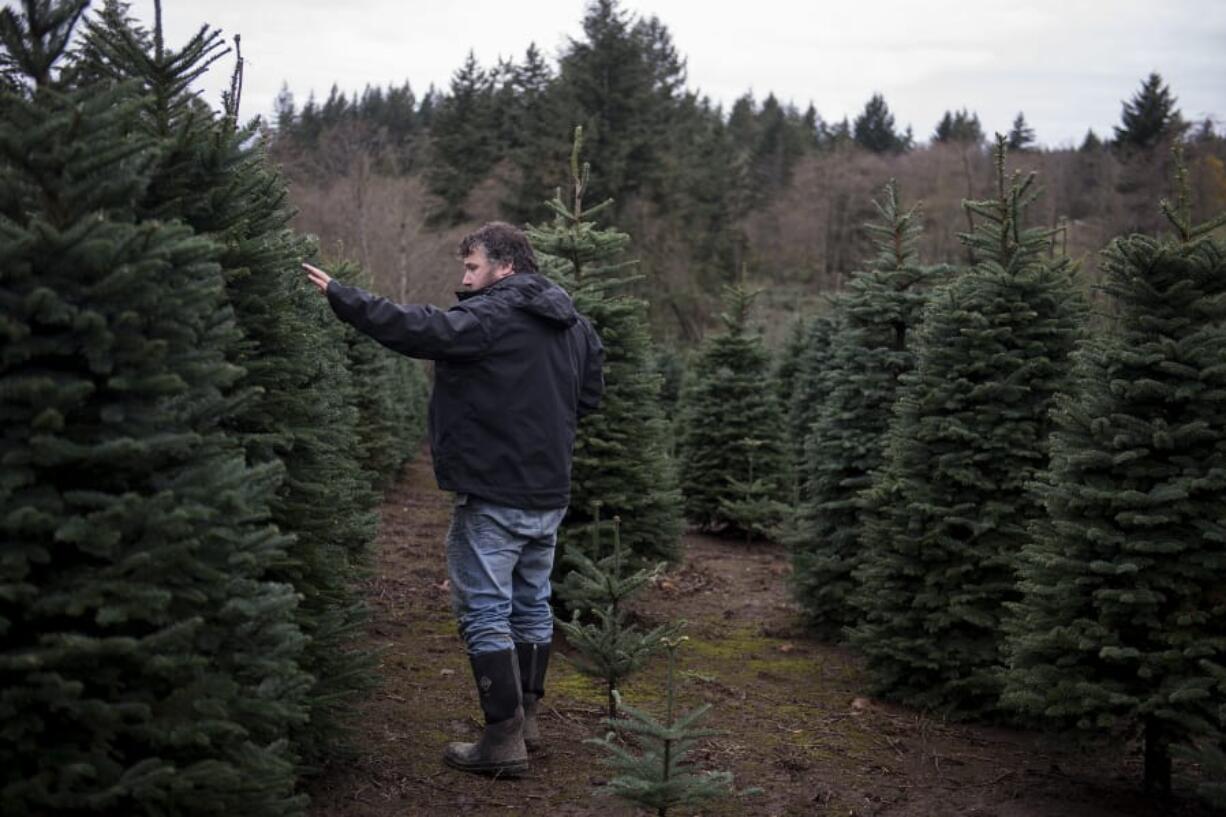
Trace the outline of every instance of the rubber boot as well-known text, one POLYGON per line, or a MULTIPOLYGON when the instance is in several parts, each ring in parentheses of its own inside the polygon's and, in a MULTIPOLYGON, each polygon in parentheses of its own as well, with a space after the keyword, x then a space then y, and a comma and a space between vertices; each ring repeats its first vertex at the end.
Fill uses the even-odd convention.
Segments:
POLYGON ((518 777, 526 773, 528 766, 527 752, 523 737, 524 715, 522 705, 521 681, 515 651, 509 649, 470 656, 471 663, 486 724, 481 737, 476 743, 455 742, 448 745, 444 753, 444 760, 447 765, 460 770, 499 777, 518 777))
POLYGON ((539 701, 544 695, 544 682, 549 660, 551 642, 535 643, 516 642, 516 649, 522 685, 522 698, 524 714, 523 736, 528 751, 533 754, 544 748, 539 733, 538 719, 539 701))

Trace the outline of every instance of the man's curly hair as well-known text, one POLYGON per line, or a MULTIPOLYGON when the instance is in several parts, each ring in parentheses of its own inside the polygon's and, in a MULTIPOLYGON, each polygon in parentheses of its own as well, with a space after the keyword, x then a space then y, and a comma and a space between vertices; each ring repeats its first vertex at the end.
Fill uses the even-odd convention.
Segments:
POLYGON ((538 267, 534 252, 528 239, 523 231, 508 223, 497 221, 487 223, 477 230, 465 236, 459 244, 459 257, 464 258, 478 247, 482 247, 490 261, 497 265, 503 263, 509 262, 516 273, 538 273, 538 267))

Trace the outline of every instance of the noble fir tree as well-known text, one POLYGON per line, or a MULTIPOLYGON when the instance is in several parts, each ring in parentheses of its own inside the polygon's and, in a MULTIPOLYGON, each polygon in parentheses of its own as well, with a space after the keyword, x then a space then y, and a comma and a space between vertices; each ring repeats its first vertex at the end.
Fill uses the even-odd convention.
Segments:
MULTIPOLYGON (((679 406, 681 390, 686 368, 686 361, 681 352, 672 345, 656 347, 654 367, 661 379, 660 402, 664 416, 671 426, 675 420, 679 406)), ((669 438, 675 443, 675 432, 670 432, 669 438)))
POLYGON ((805 497, 804 470, 801 466, 805 458, 805 442, 808 432, 828 393, 827 378, 830 368, 833 340, 840 330, 841 313, 837 306, 839 295, 829 299, 832 306, 830 310, 813 318, 808 324, 786 410, 786 436, 789 442, 789 457, 797 487, 796 494, 805 497))
POLYGON ((244 337, 231 351, 231 362, 244 368, 253 396, 226 420, 226 429, 244 444, 249 461, 283 466, 284 477, 272 505, 274 522, 293 538, 274 573, 301 593, 297 622, 310 639, 302 662, 315 679, 309 699, 309 718, 293 736, 307 764, 318 764, 341 749, 352 701, 372 681, 370 656, 354 648, 354 637, 366 614, 353 586, 374 535, 375 477, 363 470, 357 387, 350 372, 347 332, 298 273, 299 262, 316 254, 314 244, 291 231, 286 185, 267 157, 254 125, 238 126, 242 66, 240 60, 221 116, 206 107, 188 91, 189 82, 216 60, 222 47, 219 33, 204 26, 183 46, 174 50, 165 45, 160 27, 146 33, 114 12, 91 24, 82 51, 82 66, 101 81, 135 82, 150 90, 142 126, 160 145, 152 181, 136 204, 146 218, 177 219, 218 241, 228 301, 244 337))
MULTIPOLYGON (((632 559, 644 564, 678 559, 681 522, 675 473, 667 456, 669 432, 659 403, 660 377, 654 372, 652 347, 647 330, 646 303, 624 291, 634 278, 626 275, 627 262, 619 261, 631 237, 615 229, 599 227, 593 217, 608 208, 610 201, 585 210, 584 197, 590 178, 590 166, 579 161, 583 141, 582 130, 577 127, 570 160, 571 196, 564 200, 561 187, 550 205, 555 217, 550 226, 528 227, 528 234, 540 257, 542 271, 569 289, 579 310, 590 319, 604 346, 605 392, 598 410, 585 416, 579 423, 574 451, 570 511, 559 532, 559 556, 574 548, 581 550, 591 547, 592 504, 599 500, 610 516, 622 518, 620 536, 632 559)), ((597 552, 585 553, 595 559, 609 552, 613 541, 606 535, 596 540, 597 552)))
POLYGON ((558 620, 557 625, 578 654, 567 658, 581 673, 604 681, 607 690, 609 718, 617 715, 617 692, 623 681, 646 664, 651 657, 664 648, 666 639, 676 637, 684 622, 661 625, 644 633, 628 620, 624 603, 660 574, 664 567, 663 561, 651 569, 631 569, 619 535, 620 521, 616 516, 609 523, 601 523, 599 516, 600 503, 594 503, 592 530, 594 551, 603 528, 610 528, 614 547, 609 555, 600 559, 591 559, 572 549, 565 557, 566 566, 570 568, 564 581, 558 585, 558 594, 572 613, 571 621, 558 620))
POLYGON ((648 713, 621 703, 620 696, 615 694, 619 706, 627 715, 619 720, 612 717, 604 722, 613 730, 602 737, 586 741, 609 751, 611 755, 606 762, 617 775, 596 792, 601 795, 618 797, 639 806, 655 810, 658 817, 667 817, 669 809, 682 806, 696 805, 733 796, 745 796, 760 793, 759 789, 734 790, 732 773, 721 771, 696 772, 689 755, 701 739, 722 734, 717 730, 699 728, 695 725, 710 711, 711 705, 705 704, 680 715, 676 715, 676 653, 684 637, 667 641, 668 661, 665 716, 663 722, 648 713), (618 734, 638 744, 640 753, 624 745, 618 734))
POLYGON ((747 438, 740 443, 748 450, 748 474, 744 480, 729 476, 727 496, 720 499, 719 508, 721 514, 730 521, 731 525, 743 531, 747 546, 756 538, 778 537, 783 531, 781 526, 790 510, 788 503, 775 498, 779 495, 778 480, 760 476, 756 467, 759 449, 765 446, 765 441, 754 438, 747 438))
POLYGON ((786 418, 789 413, 792 396, 795 391, 801 368, 810 323, 799 315, 794 321, 774 366, 773 377, 776 399, 780 407, 780 413, 786 418))
POLYGON ((81 814, 290 815, 303 813, 305 801, 294 793, 297 757, 286 737, 308 717, 303 701, 312 678, 298 666, 305 640, 295 621, 296 590, 268 576, 285 559, 288 540, 271 522, 270 506, 281 477, 280 463, 253 463, 225 426, 253 395, 231 358, 243 339, 226 298, 221 246, 182 223, 145 217, 136 204, 152 184, 165 145, 145 128, 144 115, 155 102, 139 85, 81 81, 59 65, 85 2, 28 2, 22 12, 0 9, 0 43, 22 74, 19 87, 0 93, 0 405, 5 427, 1 457, 0 660, 0 810, 6 815, 81 814))
POLYGON ((1226 804, 1226 547, 1226 365, 1226 245, 1209 234, 1226 219, 1193 228, 1185 199, 1180 206, 1163 205, 1177 234, 1160 238, 1137 234, 1115 240, 1103 254, 1104 289, 1115 301, 1114 320, 1105 336, 1077 355, 1076 388, 1058 401, 1051 465, 1037 487, 1049 513, 1035 521, 1020 567, 1022 593, 1009 624, 1009 666, 1003 703, 1063 728, 1111 738, 1115 747, 1134 734, 1144 738, 1145 788, 1164 794, 1171 789, 1171 755, 1177 754, 1200 762, 1206 794, 1226 804))
POLYGON ((726 502, 743 500, 743 490, 737 490, 736 481, 751 485, 755 477, 763 483, 755 493, 763 500, 780 500, 787 496, 790 485, 783 433, 783 420, 770 378, 769 355, 760 335, 751 329, 748 322, 754 295, 739 285, 724 288, 726 311, 720 316, 726 331, 704 343, 695 360, 691 379, 682 396, 678 458, 686 518, 706 529, 732 528, 745 532, 746 519, 735 519, 726 502), (750 477, 751 458, 757 474, 750 477))
MULTIPOLYGON (((831 341, 839 330, 840 311, 832 309, 807 321, 797 358, 791 386, 783 404, 785 447, 790 484, 785 498, 791 506, 778 528, 778 539, 790 547, 797 543, 802 520, 798 512, 810 488, 805 481, 805 439, 828 393, 827 382, 830 372, 831 341)), ((836 304, 840 295, 826 296, 829 303, 836 304)))
POLYGON ((888 419, 903 379, 915 365, 915 334, 932 287, 946 275, 945 267, 920 265, 916 246, 922 230, 920 212, 902 206, 896 184, 891 180, 876 206, 879 220, 865 225, 878 253, 866 270, 852 277, 837 304, 843 328, 832 340, 831 358, 826 365, 827 395, 807 433, 804 481, 807 487, 798 515, 799 526, 792 536, 794 590, 811 625, 826 638, 841 638, 842 629, 859 618, 847 599, 854 586, 853 576, 864 555, 861 526, 863 503, 862 495, 883 462, 888 419))
POLYGON ((902 390, 890 429, 884 466, 874 481, 861 534, 865 547, 852 600, 861 610, 861 621, 850 631, 851 641, 864 655, 876 692, 908 704, 962 715, 992 712, 999 696, 1004 603, 1016 599, 1016 564, 1029 522, 1042 514, 1042 506, 1027 485, 1048 462, 1049 411, 1055 394, 1069 387, 1068 364, 1086 314, 1068 258, 1050 256, 1052 230, 1024 227, 1025 210, 1035 198, 1034 175, 1005 177, 1005 137, 998 135, 995 152, 997 187, 995 199, 964 203, 976 221, 974 231, 962 238, 973 246, 978 264, 935 293, 918 337, 916 369, 902 390))

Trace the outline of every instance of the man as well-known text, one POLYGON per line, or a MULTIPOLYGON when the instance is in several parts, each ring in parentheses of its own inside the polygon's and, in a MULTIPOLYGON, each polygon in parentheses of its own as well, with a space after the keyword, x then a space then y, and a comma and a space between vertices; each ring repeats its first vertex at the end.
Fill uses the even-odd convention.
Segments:
POLYGON ((451 743, 443 753, 446 763, 462 770, 508 777, 522 775, 528 767, 527 748, 538 745, 536 710, 543 691, 553 629, 549 582, 557 530, 569 501, 571 463, 578 417, 596 408, 603 393, 603 347, 588 321, 578 313, 566 292, 539 274, 533 251, 524 233, 509 224, 494 221, 465 237, 458 248, 465 269, 458 304, 445 311, 428 305, 400 305, 331 279, 324 271, 303 263, 312 283, 325 293, 336 316, 392 350, 437 362, 428 422, 436 478, 440 488, 456 493, 447 542, 447 564, 455 613, 474 673, 486 725, 478 743, 451 743))

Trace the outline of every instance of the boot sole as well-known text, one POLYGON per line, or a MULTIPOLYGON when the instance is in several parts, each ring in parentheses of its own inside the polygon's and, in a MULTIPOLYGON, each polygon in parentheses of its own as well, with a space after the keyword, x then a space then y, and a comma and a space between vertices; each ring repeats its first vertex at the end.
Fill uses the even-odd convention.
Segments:
POLYGON ((509 778, 518 778, 524 776, 527 772, 529 767, 528 760, 497 763, 483 763, 473 764, 463 763, 444 754, 444 763, 452 768, 463 771, 498 778, 502 777, 509 778))

